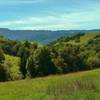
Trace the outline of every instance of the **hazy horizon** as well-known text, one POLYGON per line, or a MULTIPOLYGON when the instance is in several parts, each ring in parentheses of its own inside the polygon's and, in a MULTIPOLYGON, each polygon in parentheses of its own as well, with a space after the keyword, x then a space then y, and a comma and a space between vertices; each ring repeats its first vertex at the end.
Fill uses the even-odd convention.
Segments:
POLYGON ((88 30, 86 31, 91 30, 100 30, 100 28, 96 29, 55 29, 57 30, 53 29, 55 30, 51 29, 13 29, 5 27, 0 27, 0 29, 5 29, 15 31, 19 31, 17 30, 22 31, 68 31, 81 30, 79 31, 84 30, 88 30))

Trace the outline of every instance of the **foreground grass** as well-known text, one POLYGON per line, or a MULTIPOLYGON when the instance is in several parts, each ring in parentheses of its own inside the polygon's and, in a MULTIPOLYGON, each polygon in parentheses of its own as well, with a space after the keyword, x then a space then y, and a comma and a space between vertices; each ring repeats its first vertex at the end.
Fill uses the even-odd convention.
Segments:
POLYGON ((100 69, 97 69, 97 70, 82 72, 72 74, 57 76, 52 76, 43 78, 39 78, 31 80, 28 79, 26 80, 11 82, 0 83, 0 100, 99 100, 100 98, 100 69))
POLYGON ((80 42, 75 42, 75 40, 70 40, 69 42, 65 42, 65 44, 69 44, 76 45, 84 44, 91 40, 95 40, 94 39, 97 35, 100 36, 100 32, 94 32, 96 33, 92 32, 87 34, 86 34, 80 37, 80 42))

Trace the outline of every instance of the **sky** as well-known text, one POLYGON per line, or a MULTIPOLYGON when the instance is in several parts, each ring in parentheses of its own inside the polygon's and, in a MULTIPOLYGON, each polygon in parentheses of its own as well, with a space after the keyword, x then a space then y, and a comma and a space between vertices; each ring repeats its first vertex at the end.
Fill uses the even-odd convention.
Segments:
POLYGON ((100 0, 0 0, 0 28, 7 28, 15 30, 63 30, 86 29, 100 29, 100 0))

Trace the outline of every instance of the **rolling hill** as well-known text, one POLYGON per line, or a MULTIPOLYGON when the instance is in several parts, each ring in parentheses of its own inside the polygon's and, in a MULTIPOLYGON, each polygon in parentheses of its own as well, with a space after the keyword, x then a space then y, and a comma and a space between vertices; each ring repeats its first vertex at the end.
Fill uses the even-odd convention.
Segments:
POLYGON ((73 35, 65 36, 64 36, 60 38, 55 41, 51 42, 51 44, 57 45, 61 43, 66 44, 79 45, 86 44, 90 41, 93 41, 97 39, 98 43, 100 40, 100 32, 90 32, 86 33, 81 33, 73 35))

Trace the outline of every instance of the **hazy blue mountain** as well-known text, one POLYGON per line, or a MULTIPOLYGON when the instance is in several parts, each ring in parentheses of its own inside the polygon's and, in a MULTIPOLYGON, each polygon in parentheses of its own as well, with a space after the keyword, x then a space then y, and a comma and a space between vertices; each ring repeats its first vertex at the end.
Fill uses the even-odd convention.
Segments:
POLYGON ((100 29, 90 30, 66 30, 56 31, 42 30, 12 30, 5 28, 0 28, 0 36, 5 36, 5 37, 10 39, 13 40, 22 40, 20 41, 25 40, 34 41, 42 43, 48 43, 54 40, 55 40, 60 37, 71 34, 75 34, 81 32, 81 33, 86 32, 100 32, 100 29))

